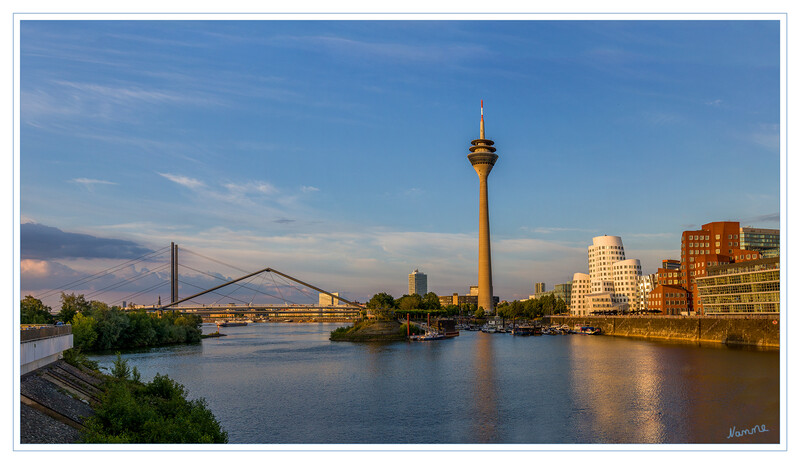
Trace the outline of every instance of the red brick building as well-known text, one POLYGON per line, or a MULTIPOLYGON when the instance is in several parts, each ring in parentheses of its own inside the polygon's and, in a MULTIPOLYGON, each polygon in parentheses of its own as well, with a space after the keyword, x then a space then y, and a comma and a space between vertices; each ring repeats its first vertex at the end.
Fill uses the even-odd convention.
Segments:
POLYGON ((761 256, 758 252, 740 249, 740 229, 739 222, 714 222, 704 224, 700 230, 684 231, 681 238, 681 262, 680 271, 681 275, 679 285, 685 288, 691 296, 688 300, 688 310, 702 314, 702 307, 699 303, 699 299, 696 286, 696 278, 706 276, 708 267, 747 260, 756 259, 761 256))
POLYGON ((683 312, 688 312, 689 293, 683 287, 675 285, 659 285, 648 294, 648 310, 652 310, 661 311, 660 315, 679 315, 683 312))

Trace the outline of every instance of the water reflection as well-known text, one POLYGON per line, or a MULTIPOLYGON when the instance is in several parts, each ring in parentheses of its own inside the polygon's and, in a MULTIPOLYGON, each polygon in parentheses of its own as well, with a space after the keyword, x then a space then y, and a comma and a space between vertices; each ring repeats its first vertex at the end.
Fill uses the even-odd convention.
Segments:
POLYGON ((493 335, 479 333, 475 342, 474 350, 473 363, 475 374, 473 383, 472 402, 476 409, 476 413, 472 415, 470 442, 479 443, 495 443, 499 441, 498 425, 499 421, 497 398, 497 386, 495 382, 495 358, 493 348, 493 335))
MULTIPOLYGON (((227 337, 205 340, 199 345, 169 347, 123 354, 147 381, 160 371, 188 387, 191 398, 204 397, 229 434, 231 443, 728 443, 779 442, 779 352, 712 348, 609 337, 568 336, 517 337, 465 332, 455 339, 422 343, 364 344, 329 342, 328 335, 338 324, 254 324, 246 327, 222 328, 227 337), (770 431, 734 440, 726 439, 731 427, 742 430, 762 424, 770 431)), ((109 368, 115 354, 92 356, 109 368)))

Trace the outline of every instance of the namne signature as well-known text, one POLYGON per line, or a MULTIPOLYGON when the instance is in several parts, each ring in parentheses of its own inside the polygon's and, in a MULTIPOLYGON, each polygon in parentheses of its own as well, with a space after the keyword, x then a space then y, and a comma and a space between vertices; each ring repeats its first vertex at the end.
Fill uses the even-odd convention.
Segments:
POLYGON ((764 424, 760 424, 748 429, 737 430, 735 426, 730 428, 728 437, 725 437, 728 439, 736 437, 740 437, 746 435, 750 435, 758 433, 767 432, 769 431, 764 424))

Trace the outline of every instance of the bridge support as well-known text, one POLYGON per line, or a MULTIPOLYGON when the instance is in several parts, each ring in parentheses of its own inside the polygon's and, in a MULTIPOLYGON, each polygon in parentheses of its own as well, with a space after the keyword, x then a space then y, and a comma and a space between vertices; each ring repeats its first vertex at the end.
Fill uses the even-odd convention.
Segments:
POLYGON ((170 303, 175 303, 179 299, 178 292, 178 246, 173 242, 171 242, 171 271, 170 276, 171 292, 171 296, 170 303))

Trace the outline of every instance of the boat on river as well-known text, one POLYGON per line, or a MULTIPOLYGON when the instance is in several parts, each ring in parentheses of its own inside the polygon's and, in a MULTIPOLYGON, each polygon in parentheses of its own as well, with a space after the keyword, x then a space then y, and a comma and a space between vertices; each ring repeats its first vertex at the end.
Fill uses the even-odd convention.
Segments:
POLYGON ((446 338, 445 336, 436 332, 426 332, 425 334, 417 335, 411 335, 407 338, 412 341, 425 341, 438 340, 446 338))
POLYGON ((218 322, 215 324, 219 327, 230 327, 245 326, 249 324, 245 321, 238 322, 236 321, 233 322, 229 321, 226 321, 222 322, 218 322))
POLYGON ((540 327, 530 326, 519 326, 512 329, 512 335, 520 336, 541 335, 542 333, 540 327))

